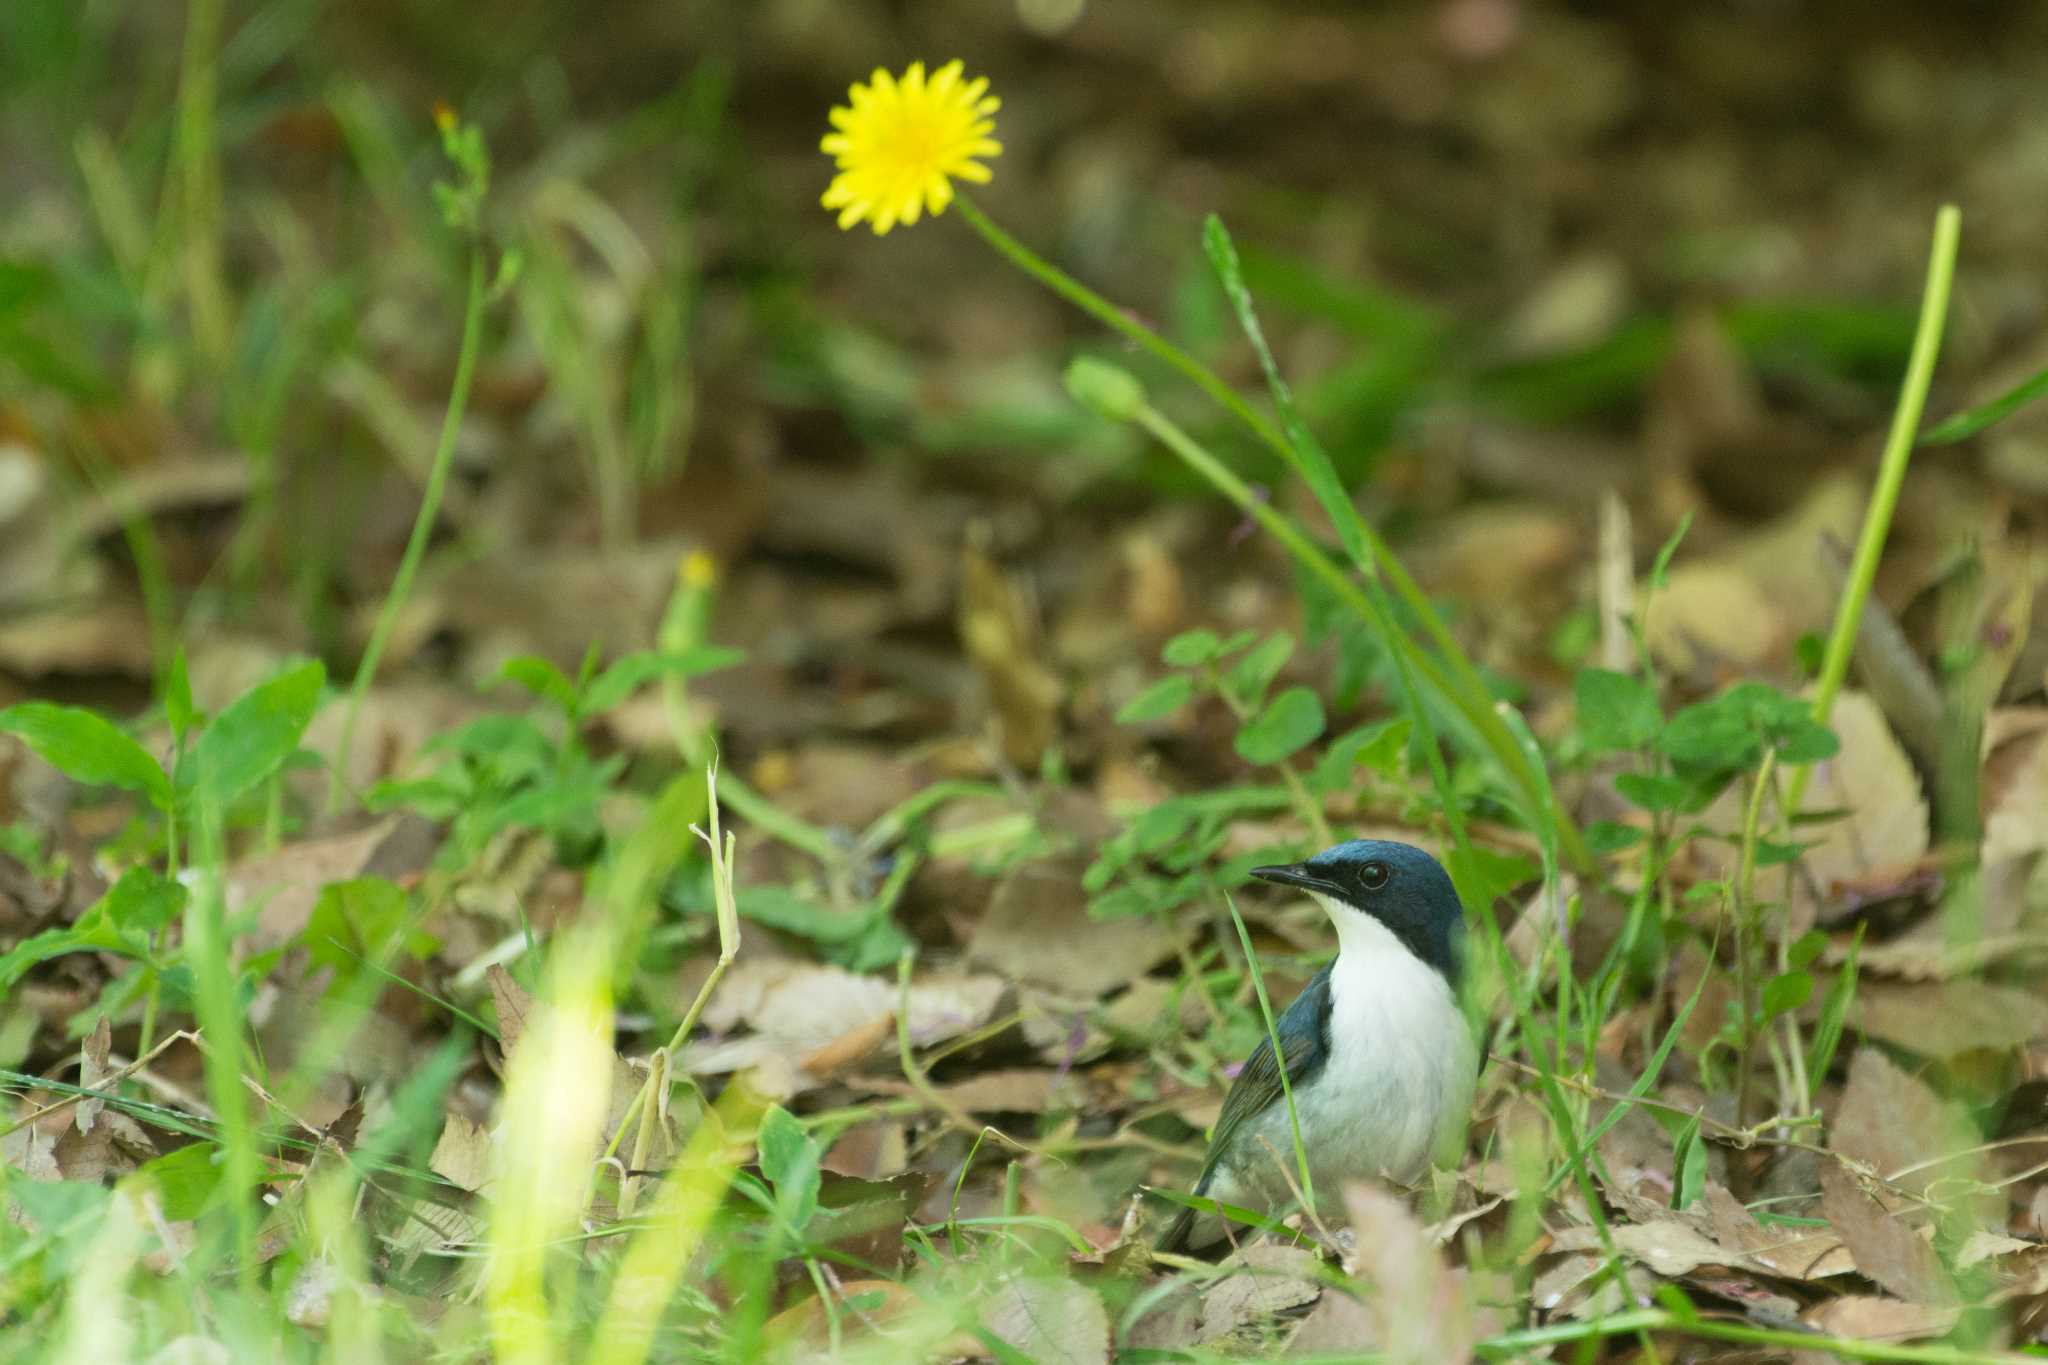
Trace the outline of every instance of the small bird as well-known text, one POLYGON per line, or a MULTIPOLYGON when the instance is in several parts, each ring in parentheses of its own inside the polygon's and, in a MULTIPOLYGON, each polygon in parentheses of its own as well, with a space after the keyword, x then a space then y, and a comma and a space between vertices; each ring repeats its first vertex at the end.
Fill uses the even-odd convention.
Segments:
MULTIPOLYGON (((1354 839, 1300 863, 1258 867, 1252 877, 1305 890, 1335 923, 1340 951, 1276 1021, 1275 1027, 1318 1205, 1338 1208, 1345 1182, 1380 1176, 1408 1185, 1436 1158, 1451 1158, 1462 1139, 1478 1071, 1479 1051, 1460 1002, 1463 913, 1450 877, 1430 854, 1406 843, 1354 839)), ((1227 1094, 1194 1193, 1225 1203, 1269 1211, 1295 1199, 1287 1180, 1300 1180, 1286 1098, 1270 1037, 1255 1048, 1227 1094)), ((1226 1235, 1220 1219, 1185 1208, 1159 1243, 1161 1251, 1187 1251, 1214 1243, 1226 1235)))

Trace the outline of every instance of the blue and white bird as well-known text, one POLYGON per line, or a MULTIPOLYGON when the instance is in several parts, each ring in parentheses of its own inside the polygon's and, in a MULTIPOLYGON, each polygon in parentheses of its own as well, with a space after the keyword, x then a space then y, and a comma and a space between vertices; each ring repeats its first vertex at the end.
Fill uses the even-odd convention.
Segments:
MULTIPOLYGON (((1221 1202, 1269 1212, 1295 1200, 1287 1178, 1300 1179, 1279 1064, 1284 1064, 1317 1201, 1326 1210, 1340 1208, 1343 1185, 1375 1176, 1410 1185, 1436 1160, 1452 1159, 1462 1142, 1478 1071, 1479 1050, 1459 999, 1464 919, 1450 877, 1431 855, 1406 843, 1354 839, 1300 863, 1256 868, 1251 876, 1306 891, 1330 915, 1340 951, 1275 1022, 1282 1057, 1277 1064, 1271 1039, 1260 1041, 1233 1084, 1220 1113, 1195 1193, 1221 1202)), ((1161 1251, 1186 1251, 1216 1242, 1225 1235, 1220 1219, 1185 1208, 1158 1245, 1161 1251)))

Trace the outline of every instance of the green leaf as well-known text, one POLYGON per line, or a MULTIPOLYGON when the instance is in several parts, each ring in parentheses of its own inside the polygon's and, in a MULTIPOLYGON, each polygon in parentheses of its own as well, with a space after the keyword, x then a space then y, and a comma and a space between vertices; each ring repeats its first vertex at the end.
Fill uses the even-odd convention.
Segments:
POLYGON ((1117 724, 1135 724, 1159 719, 1177 710, 1192 698, 1194 681, 1186 674, 1172 674, 1157 681, 1119 709, 1115 717, 1117 724))
POLYGON ((1278 632, 1262 641, 1231 668, 1224 681, 1226 689, 1245 707, 1257 706, 1263 699, 1266 691, 1295 650, 1295 639, 1290 633, 1278 632))
POLYGON ((2048 395, 2048 367, 2039 372, 1990 402, 1951 416, 1920 436, 1918 443, 1923 445, 1952 443, 1963 440, 2005 419, 2021 408, 2048 395))
POLYGON ((1647 836, 1646 831, 1639 827, 1611 821, 1602 820, 1594 823, 1585 828, 1584 835, 1589 849, 1597 855, 1603 856, 1622 851, 1640 844, 1647 836))
POLYGON ((1476 843, 1468 845, 1470 856, 1457 849, 1447 849, 1444 861, 1447 870, 1455 869, 1455 882, 1462 889, 1469 890, 1474 905, 1486 905, 1533 880, 1541 871, 1535 862, 1521 855, 1504 853, 1476 843))
POLYGON ((1787 958, 1790 968, 1803 969, 1812 965, 1825 950, 1829 938, 1824 931, 1814 929, 1803 935, 1787 947, 1787 958))
POLYGON ((1674 1160, 1679 1172, 1672 1207, 1683 1212, 1703 1195, 1706 1174, 1706 1150, 1700 1136, 1698 1115, 1692 1115, 1674 1142, 1674 1160))
POLYGON ((1776 746, 1784 763, 1807 763, 1833 756, 1840 746, 1832 732, 1815 722, 1806 703, 1761 682, 1741 682, 1713 698, 1685 708, 1673 716, 1658 739, 1658 747, 1678 766, 1699 773, 1736 773, 1756 765, 1767 746, 1776 746))
POLYGON ((169 810, 172 797, 171 786, 161 765, 137 742, 92 710, 31 700, 0 711, 0 732, 14 733, 47 762, 80 783, 95 786, 111 786, 143 794, 160 809, 169 810))
POLYGON ((1662 590, 1667 586, 1669 566, 1689 530, 1693 515, 1689 508, 1681 517, 1673 532, 1662 545, 1654 559, 1648 579, 1648 583, 1652 590, 1662 590))
POLYGON ((327 884, 320 893, 301 938, 312 963, 334 967, 334 990, 341 990, 367 970, 366 963, 384 965, 397 951, 406 951, 418 960, 429 956, 438 944, 431 936, 418 932, 406 933, 407 896, 401 888, 383 878, 367 877, 327 884))
POLYGON ((691 677, 730 667, 745 658, 742 651, 718 646, 701 646, 678 652, 643 651, 623 656, 598 675, 583 692, 578 711, 581 716, 601 715, 615 707, 648 683, 663 677, 691 677))
POLYGON ((1162 650, 1162 660, 1170 666, 1186 668, 1198 667, 1215 659, 1221 651, 1222 642, 1214 632, 1206 629, 1195 629, 1180 634, 1167 641, 1162 650))
POLYGON ((71 926, 49 930, 22 940, 0 958, 0 992, 6 992, 24 973, 42 962, 74 952, 100 951, 147 961, 150 956, 150 936, 182 912, 188 894, 184 886, 146 868, 132 868, 71 926))
POLYGON ((1635 675, 1591 667, 1580 672, 1574 682, 1579 727, 1589 750, 1595 753, 1636 750, 1652 742, 1662 725, 1662 716, 1654 690, 1645 681, 1635 675))
POLYGON ((1765 1019, 1774 1019, 1804 1005, 1814 991, 1814 979, 1806 971, 1789 971, 1773 977, 1763 985, 1761 996, 1761 1008, 1765 1019))
POLYGON ((81 927, 95 911, 102 914, 115 930, 154 934, 182 915, 189 894, 185 885, 169 879, 150 868, 138 866, 129 870, 108 890, 94 909, 79 921, 81 927))
POLYGON ((1387 777, 1395 776, 1403 757, 1411 728, 1410 719, 1401 715, 1347 732, 1327 745, 1309 780, 1314 789, 1324 792, 1344 791, 1354 784, 1360 766, 1387 777))
POLYGON ((217 1144, 203 1141, 192 1143, 149 1161, 137 1169, 132 1179, 153 1185, 160 1199, 164 1218, 183 1222, 196 1218, 205 1208, 226 1169, 217 1144))
POLYGON ((285 672, 251 689, 216 715, 201 734, 193 750, 193 795, 202 802, 225 806, 272 775, 294 753, 319 704, 325 679, 324 666, 316 660, 285 672))
POLYGON ((186 654, 182 644, 175 652, 165 681, 164 702, 166 720, 176 740, 181 742, 198 727, 202 719, 195 707, 190 687, 186 654))
POLYGON ((550 660, 536 655, 520 655, 507 660, 500 666, 495 680, 512 682, 526 689, 535 696, 553 703, 565 712, 573 712, 576 704, 576 689, 566 675, 550 660))
POLYGON ((1658 774, 1622 773, 1614 778, 1616 790, 1635 805, 1650 812, 1685 810, 1697 808, 1697 794, 1694 784, 1674 776, 1658 774))
POLYGON ((757 1142, 761 1171, 776 1191, 778 1210, 792 1232, 800 1232, 816 1212, 820 1180, 818 1147, 799 1121, 780 1106, 770 1106, 761 1119, 757 1142))
POLYGON ((1263 765, 1277 764, 1319 738, 1327 725, 1321 700, 1312 689, 1299 686, 1284 690, 1255 718, 1239 731, 1235 743, 1236 752, 1248 762, 1263 765))
POLYGON ((1809 1047, 1808 1075, 1816 1087, 1825 1078, 1835 1056, 1855 993, 1860 949, 1865 926, 1860 923, 1844 964, 1836 975, 1823 1001, 1809 1047))

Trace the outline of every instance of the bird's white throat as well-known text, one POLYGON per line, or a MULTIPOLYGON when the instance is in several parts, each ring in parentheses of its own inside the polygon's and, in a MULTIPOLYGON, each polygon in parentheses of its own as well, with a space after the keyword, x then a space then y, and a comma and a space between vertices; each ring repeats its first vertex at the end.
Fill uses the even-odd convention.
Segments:
POLYGON ((1455 993, 1442 974, 1416 956, 1377 918, 1319 894, 1315 898, 1336 927, 1340 952, 1332 971, 1329 1058, 1315 1104, 1335 1132, 1353 1136, 1361 1150, 1354 1157, 1370 1169, 1357 1174, 1384 1174, 1405 1182, 1421 1176, 1430 1159, 1465 1120, 1476 1072, 1477 1048, 1455 993))

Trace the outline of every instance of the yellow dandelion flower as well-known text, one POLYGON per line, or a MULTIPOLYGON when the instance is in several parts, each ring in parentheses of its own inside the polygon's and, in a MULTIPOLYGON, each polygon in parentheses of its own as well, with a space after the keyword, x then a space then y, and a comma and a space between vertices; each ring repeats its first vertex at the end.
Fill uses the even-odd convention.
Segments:
POLYGON ((717 567, 715 559, 707 552, 701 549, 693 549, 679 561, 678 576, 681 584, 685 589, 698 590, 710 587, 717 580, 717 567))
POLYGON ((834 130, 822 139, 821 150, 834 157, 839 172, 821 198, 824 207, 838 210, 838 225, 845 230, 865 219, 880 236, 897 224, 915 224, 923 212, 939 215, 953 199, 952 177, 983 184, 991 178, 989 169, 973 158, 998 156, 1002 147, 990 137, 999 100, 987 92, 987 78, 964 80, 962 63, 956 59, 927 78, 922 61, 913 63, 899 79, 878 68, 867 85, 855 84, 850 91, 851 105, 832 108, 829 118, 834 130))

